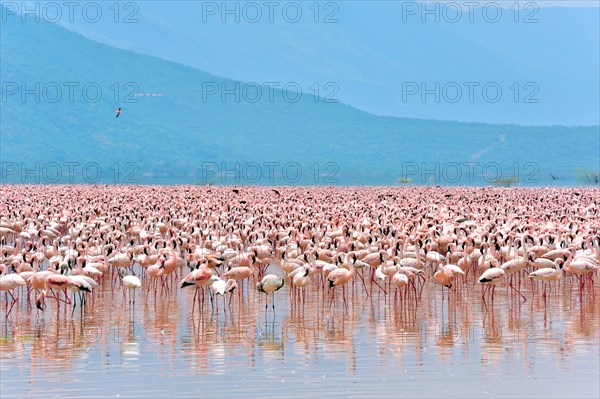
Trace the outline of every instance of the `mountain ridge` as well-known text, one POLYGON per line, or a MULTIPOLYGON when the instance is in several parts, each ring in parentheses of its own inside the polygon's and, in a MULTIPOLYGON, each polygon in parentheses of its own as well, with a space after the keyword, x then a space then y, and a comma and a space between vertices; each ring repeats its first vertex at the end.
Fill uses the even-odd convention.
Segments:
MULTIPOLYGON (((32 160, 43 163, 58 162, 99 163, 106 170, 116 163, 123 165, 131 162, 137 165, 141 182, 167 181, 208 183, 205 167, 220 164, 279 162, 283 164, 300 161, 304 174, 298 184, 324 183, 310 167, 316 163, 321 170, 327 164, 336 164, 339 184, 393 184, 407 166, 425 162, 431 165, 466 162, 483 149, 493 147, 475 161, 498 163, 506 169, 516 162, 533 162, 539 165, 540 175, 553 171, 572 180, 575 168, 594 168, 597 163, 598 126, 569 127, 557 126, 546 127, 437 121, 374 115, 342 103, 323 103, 323 98, 305 95, 295 104, 281 99, 282 92, 275 89, 275 99, 271 102, 264 98, 254 103, 209 97, 202 99, 203 84, 236 84, 234 80, 219 77, 191 67, 98 43, 53 24, 4 24, 0 74, 3 85, 0 154, 4 163, 20 163, 32 160), (78 82, 80 87, 92 81, 103 89, 103 96, 96 102, 84 101, 80 96, 71 102, 64 93, 58 102, 21 100, 19 95, 6 95, 7 83, 25 83, 30 87, 36 82, 78 82), (162 95, 132 97, 137 103, 114 101, 114 82, 118 82, 120 101, 132 92, 125 86, 127 82, 136 82, 138 93, 162 95), (540 151, 566 161, 561 165, 527 151, 527 145, 543 136, 540 151), (581 141, 563 142, 562 137, 576 134, 581 141), (119 106, 123 106, 123 114, 115 119, 113 112, 119 106)), ((433 183, 454 184, 440 175, 433 183)), ((457 183, 487 184, 481 177, 473 182, 462 180, 457 183)), ((287 183, 280 178, 276 181, 260 180, 261 184, 287 183)), ((417 176, 415 183, 433 184, 417 176)), ((215 175, 216 180, 222 183, 221 175, 215 175)))
POLYGON ((505 9, 504 17, 497 23, 485 23, 477 9, 475 23, 469 23, 464 14, 459 23, 421 23, 418 13, 403 21, 402 9, 399 5, 379 3, 369 6, 356 2, 339 4, 337 24, 313 24, 308 16, 297 24, 223 23, 215 16, 200 24, 201 5, 188 3, 173 5, 155 2, 140 4, 137 24, 113 24, 106 20, 96 24, 75 23, 68 26, 88 33, 140 51, 242 81, 295 80, 305 87, 317 82, 334 81, 339 88, 338 98, 348 104, 377 115, 474 122, 511 123, 522 125, 556 125, 577 126, 598 124, 599 94, 593 88, 598 86, 598 61, 599 9, 541 8, 535 12, 537 23, 521 23, 531 12, 519 13, 520 24, 513 21, 514 11, 505 9), (466 92, 457 103, 427 101, 423 103, 414 96, 403 102, 402 82, 448 83, 453 81, 497 82, 505 92, 499 103, 488 104, 479 97, 475 103, 465 101, 466 92), (524 86, 533 82, 537 87, 537 104, 523 103, 524 86), (513 102, 511 88, 514 83, 519 83, 521 98, 513 102))

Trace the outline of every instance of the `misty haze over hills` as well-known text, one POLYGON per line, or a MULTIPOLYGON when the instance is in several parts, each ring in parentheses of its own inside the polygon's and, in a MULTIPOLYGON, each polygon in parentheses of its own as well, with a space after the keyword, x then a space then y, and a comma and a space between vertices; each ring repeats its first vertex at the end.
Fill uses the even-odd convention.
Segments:
MULTIPOLYGON (((258 165, 261 179, 246 179, 238 183, 253 184, 394 184, 402 175, 419 184, 489 184, 485 177, 496 174, 496 166, 500 167, 501 177, 517 176, 520 184, 575 184, 576 168, 598 169, 600 140, 598 127, 527 126, 453 122, 434 120, 377 116, 348 105, 305 93, 292 101, 293 92, 256 85, 250 85, 179 64, 98 43, 52 23, 21 22, 18 18, 3 23, 1 51, 2 111, 0 115, 0 152, 4 177, 23 165, 44 172, 44 164, 57 163, 66 174, 68 163, 77 163, 79 168, 91 163, 96 163, 104 175, 96 181, 121 183, 132 172, 137 181, 145 183, 237 183, 225 172, 245 168, 247 176, 255 177, 258 165), (223 95, 220 89, 240 87, 237 93, 223 95), (273 165, 274 179, 267 179, 269 165, 273 165), (117 119, 113 111, 123 106, 123 114, 117 119), (550 173, 559 176, 559 181, 550 181, 550 173), (263 94, 259 97, 253 96, 257 89, 263 94), (116 164, 120 178, 114 178, 116 164), (72 99, 67 85, 73 88, 72 99)), ((17 172, 8 177, 18 181, 23 176, 17 172)), ((82 181, 80 173, 74 181, 82 181)))
POLYGON ((286 1, 271 10, 263 6, 254 9, 239 2, 136 2, 137 8, 122 9, 118 18, 130 17, 136 23, 113 23, 113 10, 104 9, 105 18, 93 24, 76 17, 72 24, 65 18, 60 19, 64 26, 101 42, 195 67, 213 74, 247 82, 297 83, 304 92, 315 93, 315 82, 319 88, 319 95, 332 97, 373 114, 470 122, 511 123, 526 125, 597 125, 599 121, 599 58, 600 12, 598 8, 537 8, 538 2, 519 10, 508 4, 497 18, 495 7, 470 9, 459 2, 460 9, 439 3, 415 6, 416 2, 320 2, 317 8, 313 2, 299 3, 301 16, 295 21, 295 8, 285 8, 286 1))

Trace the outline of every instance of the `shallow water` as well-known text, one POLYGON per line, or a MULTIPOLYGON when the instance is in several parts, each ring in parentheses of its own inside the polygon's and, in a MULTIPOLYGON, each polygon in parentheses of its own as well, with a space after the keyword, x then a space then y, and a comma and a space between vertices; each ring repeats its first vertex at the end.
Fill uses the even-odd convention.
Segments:
MULTIPOLYGON (((498 285, 494 301, 482 301, 480 288, 469 283, 450 295, 431 283, 425 283, 419 302, 417 290, 408 290, 394 301, 393 288, 386 297, 377 286, 364 288, 358 280, 349 293, 345 307, 339 290, 331 306, 320 290, 309 290, 305 306, 290 300, 288 285, 275 294, 275 309, 265 309, 265 295, 246 288, 242 308, 235 293, 230 306, 220 298, 213 311, 209 299, 192 313, 193 290, 173 289, 167 292, 136 292, 135 304, 129 305, 107 276, 82 313, 62 304, 59 311, 52 300, 44 313, 28 309, 22 292, 20 302, 1 325, 0 362, 2 397, 196 397, 201 396, 224 397, 351 397, 366 396, 393 397, 481 397, 486 396, 599 397, 600 319, 600 291, 588 285, 580 298, 576 281, 565 281, 550 291, 545 302, 541 295, 541 287, 525 282, 521 288, 528 301, 498 285)), ((3 319, 6 302, 2 299, 0 309, 3 319)))

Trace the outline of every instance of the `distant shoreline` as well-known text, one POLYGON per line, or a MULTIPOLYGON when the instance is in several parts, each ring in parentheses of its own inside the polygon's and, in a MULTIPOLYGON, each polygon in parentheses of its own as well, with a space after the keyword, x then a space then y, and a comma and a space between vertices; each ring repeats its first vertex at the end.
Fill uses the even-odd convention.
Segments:
POLYGON ((160 184, 155 183, 151 184, 138 183, 136 184, 97 184, 81 183, 63 184, 59 183, 55 184, 29 183, 1 183, 0 187, 12 187, 16 186, 29 187, 64 187, 115 188, 119 187, 124 188, 150 188, 154 187, 161 188, 171 187, 176 188, 215 189, 219 190, 224 189, 248 189, 252 190, 261 189, 270 190, 278 188, 291 189, 390 189, 408 190, 413 189, 452 189, 481 190, 485 189, 490 190, 544 190, 595 189, 600 189, 600 185, 593 185, 589 184, 585 185, 559 186, 514 186, 508 187, 488 185, 484 186, 448 185, 355 185, 246 185, 218 185, 186 183, 160 184))

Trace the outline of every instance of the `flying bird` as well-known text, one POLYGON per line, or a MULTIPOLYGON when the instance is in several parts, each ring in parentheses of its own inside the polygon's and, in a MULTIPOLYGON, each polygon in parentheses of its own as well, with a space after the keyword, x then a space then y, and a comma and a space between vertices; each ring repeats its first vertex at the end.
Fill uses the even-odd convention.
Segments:
POLYGON ((122 110, 120 107, 115 111, 116 113, 115 117, 118 118, 120 115, 122 111, 122 110))

